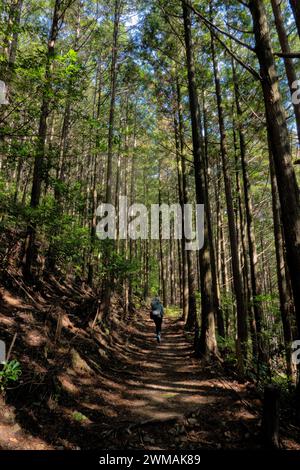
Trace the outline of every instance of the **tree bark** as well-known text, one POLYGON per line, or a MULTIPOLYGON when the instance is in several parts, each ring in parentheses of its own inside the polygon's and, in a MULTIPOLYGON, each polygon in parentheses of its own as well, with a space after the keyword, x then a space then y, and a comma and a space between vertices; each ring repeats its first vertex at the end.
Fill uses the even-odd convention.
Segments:
POLYGON ((237 315, 237 351, 239 370, 240 374, 244 375, 244 363, 247 353, 247 311, 243 291, 243 285, 240 264, 238 249, 237 235, 233 202, 231 182, 229 171, 228 162, 227 142, 224 119, 223 105, 221 91, 220 79, 216 60, 214 40, 211 34, 211 43, 212 59, 214 72, 217 103, 219 123, 222 164, 226 201, 228 219, 229 233, 232 260, 233 280, 234 289, 236 301, 237 315))
POLYGON ((258 359, 263 362, 266 360, 262 336, 263 310, 259 297, 262 293, 258 268, 258 260, 256 243, 254 225, 253 210, 251 196, 251 186, 248 171, 248 169, 246 142, 244 130, 241 123, 241 119, 243 115, 242 109, 240 103, 240 91, 234 63, 232 63, 233 79, 234 83, 235 101, 237 113, 239 121, 238 126, 239 140, 242 169, 243 185, 245 200, 245 209, 247 225, 247 232, 249 251, 251 288, 252 292, 252 303, 254 312, 255 326, 253 333, 257 335, 256 340, 254 336, 253 339, 254 343, 257 339, 258 355, 258 359))
MULTIPOLYGON (((114 11, 114 23, 112 47, 112 55, 110 77, 110 108, 109 115, 108 138, 107 163, 105 202, 110 205, 113 201, 112 189, 113 185, 113 157, 114 137, 115 115, 115 108, 117 85, 117 69, 118 49, 120 22, 122 7, 122 0, 115 0, 114 11)), ((110 240, 107 240, 103 255, 104 265, 106 269, 106 276, 102 291, 102 300, 100 310, 103 314, 104 318, 108 317, 110 309, 110 301, 112 289, 112 276, 109 270, 110 261, 112 250, 110 240)))
POLYGON ((299 0, 290 0, 290 4, 293 11, 294 16, 298 32, 300 38, 300 5, 299 0))
POLYGON ((7 97, 9 100, 10 90, 10 86, 13 75, 17 49, 18 43, 19 29, 23 4, 23 0, 11 0, 8 16, 7 25, 3 41, 3 47, 5 54, 6 62, 4 67, 1 67, 0 78, 5 82, 7 89, 7 97))
MULTIPOLYGON (((209 179, 207 175, 209 167, 208 156, 208 133, 207 126, 206 109, 206 105, 203 97, 203 122, 204 126, 203 133, 204 131, 204 154, 205 170, 204 174, 205 180, 205 189, 207 205, 207 214, 208 232, 210 247, 211 264, 212 280, 213 289, 214 307, 216 314, 216 321, 218 334, 221 338, 225 338, 225 329, 224 322, 223 313, 220 302, 220 292, 218 287, 216 267, 216 261, 215 248, 213 234, 212 221, 212 217, 209 196, 209 179)), ((200 128, 201 133, 203 131, 200 128)))
MULTIPOLYGON (((182 210, 183 210, 184 206, 184 191, 186 192, 186 188, 184 189, 185 181, 186 177, 183 172, 183 165, 185 162, 182 153, 184 146, 182 140, 183 138, 179 123, 182 117, 177 118, 176 114, 179 114, 179 106, 182 105, 178 103, 181 101, 179 96, 178 85, 177 86, 176 107, 175 111, 174 120, 175 142, 176 147, 177 169, 179 200, 182 210)), ((189 313, 189 295, 188 272, 188 267, 187 252, 185 249, 185 242, 183 236, 181 242, 182 263, 180 267, 182 283, 182 316, 184 321, 186 321, 188 317, 189 313)), ((182 233, 184 233, 184 219, 182 219, 182 233)))
MULTIPOLYGON (((164 242, 162 236, 162 214, 160 211, 159 216, 159 254, 160 276, 160 291, 162 298, 164 307, 168 306, 167 305, 167 285, 165 261, 164 242)), ((162 183, 161 170, 161 166, 159 163, 159 186, 158 203, 160 207, 162 203, 162 183)))
MULTIPOLYGON (((192 255, 191 251, 185 249, 185 240, 182 236, 182 249, 184 264, 184 286, 183 284, 184 294, 183 298, 185 311, 184 310, 185 328, 191 331, 195 323, 197 316, 197 309, 195 292, 196 288, 195 273, 193 265, 192 255)), ((181 99, 181 90, 177 76, 177 101, 178 123, 178 129, 180 161, 179 162, 181 170, 181 182, 182 190, 181 201, 182 213, 184 213, 184 205, 189 203, 187 177, 185 155, 184 130, 181 99)), ((185 227, 183 217, 182 222, 182 233, 184 234, 185 227)))
POLYGON ((263 443, 266 448, 275 449, 279 449, 279 400, 280 396, 279 391, 274 385, 266 385, 264 392, 263 412, 262 423, 262 433, 263 443))
POLYGON ((115 0, 114 21, 113 39, 112 48, 111 76, 110 97, 109 129, 108 134, 108 143, 107 166, 106 189, 106 197, 105 199, 107 204, 112 203, 112 172, 113 150, 113 144, 115 116, 116 87, 117 85, 117 69, 118 47, 119 35, 120 21, 122 5, 122 0, 115 0))
POLYGON ((292 162, 288 130, 286 122, 285 114, 279 89, 278 79, 275 66, 268 25, 266 12, 263 1, 259 0, 251 0, 249 4, 253 19, 253 23, 256 42, 256 51, 260 66, 260 70, 266 113, 267 126, 271 150, 274 158, 275 170, 280 202, 282 209, 282 218, 284 233, 286 244, 287 260, 295 304, 296 316, 298 331, 300 333, 300 217, 299 190, 292 162))
POLYGON ((287 370, 287 376, 292 382, 296 382, 296 369, 292 359, 292 353, 291 344, 293 340, 291 321, 294 315, 294 308, 292 295, 289 277, 287 269, 285 252, 284 241, 281 223, 281 211, 274 165, 273 156, 270 149, 270 171, 272 191, 272 203, 274 227, 274 235, 276 256, 277 276, 280 305, 280 310, 283 328, 285 351, 287 370))
MULTIPOLYGON (((46 57, 45 76, 45 84, 43 89, 43 93, 39 124, 37 144, 35 154, 32 189, 30 205, 32 209, 36 209, 39 205, 40 201, 43 176, 43 169, 45 154, 45 149, 47 133, 47 122, 50 110, 51 71, 52 63, 55 56, 55 49, 56 41, 58 36, 60 23, 63 19, 66 9, 62 10, 63 4, 63 0, 56 0, 55 2, 50 32, 48 42, 48 48, 46 57)), ((27 228, 27 232, 25 244, 23 264, 23 273, 26 278, 30 280, 32 273, 32 266, 36 259, 37 255, 37 250, 35 249, 36 231, 36 223, 32 222, 27 228)))
MULTIPOLYGON (((199 127, 200 119, 200 114, 195 74, 195 69, 193 53, 193 47, 191 20, 191 10, 186 1, 182 1, 186 55, 186 60, 188 75, 189 100, 192 126, 193 153, 194 161, 196 196, 196 200, 198 204, 204 204, 206 210, 206 203, 204 171, 205 167, 203 151, 202 138, 199 127)), ((197 355, 206 356, 217 353, 217 346, 215 332, 215 317, 213 293, 210 250, 207 226, 207 212, 205 212, 204 246, 200 251, 199 256, 201 287, 201 335, 198 339, 198 326, 196 321, 196 331, 195 335, 196 351, 197 355)))
MULTIPOLYGON (((272 7, 275 20, 275 23, 281 47, 282 53, 287 54, 291 53, 289 42, 284 23, 281 10, 281 0, 271 0, 272 7)), ((297 82, 297 76, 294 64, 293 59, 288 57, 284 57, 284 62, 289 86, 291 95, 296 91, 294 87, 297 82)), ((300 103, 293 102, 294 111, 295 115, 297 128, 298 142, 300 145, 300 103)))

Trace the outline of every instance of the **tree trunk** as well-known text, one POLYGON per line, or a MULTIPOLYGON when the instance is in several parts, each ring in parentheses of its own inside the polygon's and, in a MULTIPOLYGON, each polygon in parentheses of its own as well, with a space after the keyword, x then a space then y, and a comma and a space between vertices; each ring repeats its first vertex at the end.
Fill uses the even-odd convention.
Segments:
MULTIPOLYGON (((189 100, 192 125, 193 152, 195 176, 196 196, 197 204, 204 204, 206 210, 206 202, 204 172, 205 168, 202 141, 202 137, 199 126, 200 120, 200 114, 195 74, 195 69, 193 53, 193 47, 191 20, 191 10, 186 1, 182 1, 184 25, 186 56, 186 60, 188 75, 189 100)), ((217 346, 215 332, 215 317, 213 293, 210 250, 207 226, 207 212, 205 211, 204 245, 200 252, 199 256, 201 287, 201 335, 198 339, 198 326, 196 321, 196 331, 195 335, 196 343, 196 354, 206 356, 217 353, 217 346)))
POLYGON ((106 196, 105 200, 107 204, 112 204, 112 176, 113 172, 112 170, 114 135, 115 111, 116 92, 117 78, 117 67, 118 47, 119 33, 121 12, 122 4, 122 0, 115 0, 114 21, 113 41, 112 48, 111 76, 110 97, 110 108, 109 121, 108 142, 107 166, 106 189, 106 196))
MULTIPOLYGON (((166 308, 167 304, 167 290, 166 269, 165 265, 164 242, 162 236, 162 214, 160 211, 159 216, 159 257, 160 263, 159 261, 160 267, 160 295, 161 293, 163 303, 166 308)), ((159 163, 159 186, 158 203, 160 207, 162 203, 162 192, 161 167, 159 163)))
POLYGON ((265 357, 264 347, 262 337, 263 310, 259 297, 262 293, 258 269, 258 261, 254 225, 253 210, 251 196, 251 186, 248 171, 247 152, 245 140, 245 134, 241 122, 241 120, 243 113, 240 103, 240 95, 238 79, 237 79, 235 66, 232 62, 232 67, 234 86, 236 108, 239 121, 238 127, 240 151, 242 169, 243 185, 245 201, 245 207, 247 226, 247 232, 249 251, 251 288, 252 292, 252 303, 254 312, 255 326, 252 333, 257 335, 256 339, 253 335, 252 339, 254 342, 254 352, 256 348, 255 343, 257 339, 258 359, 264 362, 266 358, 265 357))
MULTIPOLYGON (((63 5, 63 0, 56 0, 54 7, 51 28, 49 36, 45 70, 45 85, 44 85, 38 132, 38 138, 35 155, 33 175, 33 179, 30 205, 33 210, 39 206, 41 194, 41 188, 43 176, 43 169, 45 154, 45 148, 47 132, 47 122, 50 109, 51 70, 52 64, 55 54, 55 46, 59 30, 59 24, 62 20, 65 13, 65 9, 61 10, 63 5)), ((35 249, 36 231, 36 223, 32 222, 27 228, 27 232, 25 244, 23 266, 23 271, 24 275, 27 279, 31 278, 32 272, 32 266, 37 257, 37 250, 35 249)))
MULTIPOLYGON (((108 138, 107 163, 105 203, 110 204, 113 202, 112 193, 113 181, 112 183, 113 171, 113 157, 114 137, 115 115, 115 107, 117 84, 117 68, 118 48, 119 36, 120 22, 122 7, 122 0, 115 0, 114 11, 114 25, 112 47, 112 53, 110 83, 110 110, 109 115, 108 138)), ((101 313, 102 311, 105 319, 108 315, 110 310, 110 301, 112 289, 112 277, 109 271, 110 260, 112 251, 110 240, 107 240, 103 255, 104 265, 106 268, 106 276, 102 292, 101 313)))
POLYGON ((210 247, 211 265, 212 279, 213 291, 214 303, 214 307, 216 314, 216 319, 218 335, 222 338, 225 338, 225 331, 223 313, 220 302, 220 292, 218 287, 216 267, 215 245, 214 244, 212 224, 212 217, 209 196, 209 181, 207 176, 209 167, 208 160, 208 134, 207 127, 206 110, 206 106, 203 98, 203 102, 204 130, 204 154, 205 170, 204 174, 205 180, 205 187, 207 212, 208 232, 210 247))
MULTIPOLYGON (((179 96, 180 90, 178 90, 179 85, 177 79, 177 91, 176 108, 174 118, 175 143, 176 147, 177 169, 179 201, 183 211, 184 205, 184 184, 186 184, 186 178, 183 174, 183 166, 184 158, 182 154, 184 146, 182 142, 183 138, 179 123, 182 117, 177 118, 176 114, 182 113, 179 110, 180 102, 181 100, 179 96)), ((188 267, 187 252, 185 249, 185 242, 184 237, 182 237, 181 244, 182 260, 182 264, 180 268, 182 275, 181 277, 182 281, 182 316, 184 321, 186 321, 188 317, 189 311, 189 300, 188 267)), ((184 220, 182 217, 182 233, 184 233, 184 220)), ((186 193, 186 187, 185 190, 186 193)))
MULTIPOLYGON (((289 42, 282 15, 281 8, 281 0, 271 0, 272 7, 275 20, 275 23, 281 47, 282 53, 287 54, 291 53, 289 42)), ((294 64, 293 59, 285 56, 284 60, 285 68, 291 95, 296 91, 294 87, 297 80, 297 76, 294 64)), ((295 102, 293 104, 296 121, 298 138, 298 142, 300 145, 300 104, 295 102)), ((299 13, 299 19, 300 17, 300 11, 299 13)), ((299 0, 298 3, 299 6, 299 0)))
POLYGON ((270 169, 272 192, 272 203, 274 227, 274 235, 276 255, 277 275, 279 295, 280 305, 280 310, 283 328, 285 351, 287 370, 287 376, 292 382, 296 382, 296 369, 292 361, 292 353, 291 344, 293 340, 291 321, 294 315, 294 309, 291 289, 286 262, 284 242, 281 223, 281 211, 274 165, 273 156, 270 148, 270 169))
POLYGON ((263 443, 266 448, 273 449, 279 449, 279 409, 280 397, 279 390, 273 385, 266 385, 264 392, 263 412, 262 423, 262 433, 263 443))
MULTIPOLYGON (((100 142, 99 130, 97 130, 96 139, 96 152, 92 159, 92 176, 90 206, 91 219, 90 224, 90 245, 88 257, 88 264, 87 268, 88 274, 88 285, 93 288, 94 276, 94 253, 96 241, 97 216, 98 194, 97 188, 99 163, 99 150, 98 150, 100 142)), ((97 109, 94 117, 98 120, 100 119, 101 101, 102 94, 101 71, 101 67, 99 67, 99 82, 98 89, 95 90, 96 95, 98 95, 97 100, 97 109)))
POLYGON ((6 62, 4 67, 1 67, 0 78, 5 82, 7 89, 7 99, 9 99, 11 82, 13 75, 15 62, 18 43, 19 29, 23 4, 23 0, 11 0, 8 16, 7 26, 4 37, 3 42, 3 47, 5 54, 6 62))
MULTIPOLYGON (((192 254, 191 251, 185 249, 185 239, 183 235, 182 240, 182 250, 184 262, 186 263, 184 267, 185 273, 184 281, 187 284, 183 286, 184 292, 184 304, 186 311, 186 316, 184 316, 186 329, 190 330, 194 327, 197 316, 197 309, 195 292, 196 290, 195 274, 193 266, 192 254)), ((184 205, 189 203, 188 192, 188 186, 186 168, 185 154, 184 131, 181 98, 181 90, 177 76, 177 100, 178 122, 179 124, 178 129, 178 133, 180 145, 179 147, 180 157, 180 166, 182 175, 182 199, 181 201, 182 211, 184 211, 184 205)), ((182 222, 182 233, 184 234, 185 227, 183 217, 182 222)))
POLYGON ((292 162, 288 130, 285 117, 285 112, 282 103, 274 60, 264 3, 260 0, 251 0, 249 4, 252 13, 254 29, 256 41, 256 51, 259 61, 266 112, 268 132, 271 150, 273 155, 280 202, 282 209, 282 218, 284 233, 286 244, 287 260, 295 304, 298 333, 300 332, 300 217, 299 190, 292 162))
POLYGON ((294 16, 298 32, 300 38, 300 5, 299 0, 290 0, 290 4, 293 11, 294 16))
POLYGON ((237 315, 237 355, 240 375, 244 375, 244 363, 247 353, 247 311, 244 299, 242 278, 240 264, 238 249, 237 236, 235 221, 230 174, 228 164, 228 157, 226 136, 220 80, 215 53, 215 48, 213 36, 211 36, 211 43, 212 57, 214 72, 217 102, 221 145, 221 151, 222 163, 225 191, 229 231, 229 235, 232 259, 233 282, 236 301, 237 315))

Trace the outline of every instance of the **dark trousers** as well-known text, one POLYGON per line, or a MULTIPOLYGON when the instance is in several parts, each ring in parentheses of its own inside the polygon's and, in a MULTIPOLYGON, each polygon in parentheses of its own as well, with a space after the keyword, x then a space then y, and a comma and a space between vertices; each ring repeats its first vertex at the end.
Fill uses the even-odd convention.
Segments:
POLYGON ((156 333, 157 335, 161 333, 162 319, 161 317, 157 317, 159 318, 155 318, 154 320, 156 327, 156 333))

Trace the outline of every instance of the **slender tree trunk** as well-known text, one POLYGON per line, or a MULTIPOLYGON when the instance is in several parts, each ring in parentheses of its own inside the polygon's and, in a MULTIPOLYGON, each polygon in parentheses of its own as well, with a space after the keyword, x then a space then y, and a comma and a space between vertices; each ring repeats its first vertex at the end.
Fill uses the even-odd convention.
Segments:
POLYGON ((273 210, 274 232, 275 245, 276 255, 277 275, 279 295, 281 316, 283 328, 284 339, 287 370, 287 375, 293 383, 296 381, 296 370, 292 360, 292 353, 291 344, 293 340, 291 321, 294 315, 294 307, 290 283, 287 268, 285 254, 284 241, 281 223, 281 211, 274 165, 273 156, 270 149, 270 168, 272 192, 272 206, 273 210))
POLYGON ((231 183, 228 164, 228 157, 223 107, 220 80, 215 54, 215 48, 213 36, 211 36, 211 43, 212 57, 214 72, 219 122, 221 142, 221 151, 222 163, 225 191, 228 218, 229 234, 232 260, 233 280, 237 311, 237 354, 240 374, 243 375, 244 371, 244 363, 247 353, 247 311, 243 291, 243 286, 238 249, 237 235, 235 223, 235 219, 231 183))
MULTIPOLYGON (((134 203, 135 193, 136 165, 136 158, 137 136, 137 103, 135 103, 134 114, 133 142, 131 162, 131 169, 130 192, 130 203, 132 204, 134 203)), ((136 241, 130 238, 129 243, 129 258, 132 262, 136 254, 136 241)), ((132 279, 133 278, 129 277, 129 310, 132 310, 133 304, 133 290, 132 279)))
MULTIPOLYGON (((160 211, 159 216, 159 246, 160 268, 160 289, 164 306, 167 306, 167 286, 165 260, 164 246, 164 242, 162 236, 162 214, 160 211)), ((161 165, 159 168, 159 186, 158 203, 160 207, 162 203, 162 184, 161 169, 161 165)))
MULTIPOLYGON (((108 138, 107 164, 106 183, 106 191, 105 202, 110 205, 113 201, 112 189, 113 185, 113 158, 114 138, 115 116, 115 108, 117 85, 117 67, 118 51, 119 35, 122 6, 122 0, 115 0, 114 11, 114 24, 112 48, 111 75, 110 78, 110 110, 109 115, 108 138)), ((104 264, 106 268, 106 276, 103 287, 101 307, 100 309, 103 313, 105 319, 108 317, 110 309, 110 303, 112 288, 112 278, 109 269, 111 254, 113 247, 109 240, 107 240, 107 246, 105 247, 104 260, 104 264)))
POLYGON ((18 42, 19 33, 19 29, 23 4, 23 0, 13 0, 12 3, 12 10, 13 26, 14 26, 12 34, 12 38, 10 46, 9 55, 9 67, 12 69, 14 66, 16 57, 18 42))
MULTIPOLYGON (((18 161, 16 171, 16 187, 14 195, 14 204, 16 204, 18 200, 18 197, 20 189, 21 176, 24 162, 22 158, 19 158, 18 161)), ((24 140, 26 140, 25 138, 24 140)))
POLYGON ((117 87, 117 67, 118 49, 119 35, 120 21, 122 5, 122 0, 115 0, 114 21, 113 41, 112 50, 111 75, 110 98, 110 108, 109 121, 108 142, 107 166, 106 189, 106 203, 108 204, 112 203, 112 182, 113 170, 112 166, 113 158, 113 145, 115 117, 116 85, 117 87))
MULTIPOLYGON (((39 205, 40 201, 43 175, 43 169, 45 154, 45 148, 47 133, 47 122, 50 110, 51 69, 53 60, 55 55, 55 47, 60 23, 63 19, 65 12, 65 8, 62 12, 63 0, 56 0, 55 2, 50 32, 49 36, 45 70, 45 83, 43 91, 43 95, 40 115, 37 144, 36 148, 33 175, 33 179, 30 205, 32 209, 36 209, 39 205)), ((27 229, 24 254, 23 267, 24 276, 29 279, 32 274, 32 265, 35 261, 37 256, 37 250, 35 249, 36 229, 36 223, 32 222, 27 229)))
MULTIPOLYGON (((131 164, 131 172, 130 195, 130 203, 133 205, 135 196, 135 176, 136 172, 135 168, 136 160, 135 162, 136 139, 136 130, 137 122, 136 109, 135 112, 135 116, 134 120, 135 120, 133 136, 133 144, 131 164)), ((129 258, 132 262, 136 253, 136 241, 130 238, 129 243, 129 258)), ((129 281, 129 310, 132 310, 133 302, 133 288, 132 279, 130 276, 129 281)), ((161 257, 161 261, 163 264, 163 260, 161 257)), ((162 268, 164 272, 164 268, 162 267, 162 268)), ((165 302, 165 296, 164 299, 165 302)), ((160 194, 159 197, 160 199, 160 194)))
MULTIPOLYGON (((247 231, 249 251, 251 288, 252 292, 252 302, 254 311, 255 325, 253 329, 253 335, 256 333, 257 337, 258 357, 260 361, 265 361, 265 356, 262 335, 263 309, 259 298, 262 293, 258 269, 258 260, 255 236, 253 212, 251 196, 251 188, 248 170, 247 156, 246 153, 247 152, 245 140, 245 134, 241 122, 243 114, 240 102, 240 95, 238 79, 237 79, 235 66, 232 62, 232 68, 234 85, 236 109, 239 121, 238 126, 239 140, 242 169, 243 184, 245 200, 245 207, 247 226, 247 231)), ((255 342, 256 342, 254 335, 252 339, 254 342, 254 352, 256 348, 255 342)))
MULTIPOLYGON (((184 278, 185 285, 183 286, 184 290, 184 304, 186 311, 185 322, 185 329, 191 330, 195 324, 197 316, 197 309, 195 292, 196 288, 195 276, 191 251, 185 249, 185 239, 183 235, 182 240, 182 251, 185 264, 184 268, 186 278, 184 278)), ((184 211, 184 205, 189 203, 188 194, 188 187, 186 169, 185 153, 184 132, 181 98, 181 91, 178 78, 177 76, 177 103, 178 119, 179 127, 178 125, 180 160, 180 165, 182 176, 182 211, 184 211)), ((182 233, 185 233, 184 217, 182 223, 182 233)))
MULTIPOLYGON (((88 285, 93 288, 94 276, 94 253, 96 241, 97 215, 98 196, 97 185, 98 180, 99 156, 98 150, 100 142, 99 130, 97 130, 96 139, 96 152, 93 156, 92 163, 92 173, 90 209, 91 216, 90 229, 90 245, 88 257, 88 264, 87 268, 88 274, 88 285)), ((98 89, 95 90, 97 97, 97 109, 94 117, 98 120, 100 119, 101 102, 102 92, 101 71, 101 67, 100 65, 98 74, 99 82, 98 89)))
POLYGON ((174 257, 175 253, 174 246, 174 239, 172 235, 172 230, 171 232, 171 236, 169 242, 169 265, 170 271, 169 269, 170 275, 170 303, 173 307, 175 304, 175 273, 174 268, 175 270, 174 261, 174 257))
MULTIPOLYGON (((195 75, 195 71, 191 19, 191 10, 186 1, 182 1, 185 37, 186 59, 188 75, 189 100, 192 125, 193 151, 195 175, 196 197, 197 203, 206 205, 205 184, 204 172, 205 168, 201 134, 199 126, 200 120, 200 114, 196 82, 195 75)), ((206 356, 217 353, 217 346, 215 332, 215 317, 212 278, 210 249, 207 226, 207 212, 205 211, 204 245, 200 252, 199 257, 201 284, 201 335, 198 339, 198 325, 196 321, 196 331, 195 336, 196 348, 196 354, 206 356)))
POLYGON ((7 99, 9 99, 10 93, 10 87, 13 76, 14 69, 17 49, 18 45, 19 29, 23 4, 23 0, 11 0, 6 30, 5 35, 3 42, 3 47, 7 61, 5 66, 1 67, 0 78, 5 82, 7 89, 7 99))
POLYGON ((266 13, 263 1, 259 0, 250 0, 249 6, 252 14, 256 43, 256 51, 260 65, 260 72, 265 104, 268 132, 271 150, 274 158, 275 170, 280 202, 282 209, 282 219, 286 246, 287 260, 295 304, 298 333, 300 332, 300 215, 299 190, 292 162, 288 130, 286 122, 285 114, 279 89, 278 79, 275 66, 266 13))
MULTIPOLYGON (((289 44, 289 42, 282 15, 281 8, 281 0, 271 0, 272 7, 276 26, 282 52, 285 54, 290 54, 291 50, 289 44)), ((293 59, 285 56, 284 60, 285 68, 291 95, 295 92, 295 83, 297 83, 297 76, 294 64, 293 59)), ((300 145, 300 103, 293 102, 294 111, 296 120, 298 139, 300 145)), ((300 18, 300 6, 299 8, 299 20, 300 18)), ((299 5, 299 0, 298 0, 297 4, 299 5)))
MULTIPOLYGON (((60 217, 63 213, 63 198, 64 188, 67 177, 67 162, 70 143, 71 120, 72 106, 72 91, 74 78, 70 77, 68 82, 64 113, 59 147, 59 159, 57 169, 57 179, 54 191, 54 195, 57 206, 57 212, 60 217)), ((55 245, 51 239, 46 257, 45 270, 48 272, 55 272, 57 260, 57 250, 55 245)), ((82 7, 81 1, 79 3, 79 7, 76 20, 76 28, 74 42, 73 46, 74 50, 77 50, 80 34, 80 23, 82 7)), ((55 226, 50 236, 57 235, 57 231, 60 231, 60 227, 55 226)), ((54 121, 54 117, 52 113, 51 143, 52 145, 52 140, 54 121)), ((47 188, 49 179, 47 171, 45 186, 45 195, 47 188)), ((49 145, 49 153, 51 153, 51 145, 49 145)))
POLYGON ((241 239, 242 259, 242 267, 244 290, 245 305, 246 305, 248 314, 250 331, 252 343, 252 349, 253 357, 256 358, 258 357, 257 335, 255 318, 253 310, 253 304, 251 287, 250 274, 249 262, 247 248, 248 247, 246 238, 247 224, 244 219, 244 198, 242 198, 240 183, 240 172, 238 158, 239 146, 236 139, 236 134, 235 130, 237 126, 234 119, 233 125, 234 129, 233 133, 234 135, 235 158, 236 172, 236 189, 238 197, 237 220, 240 220, 239 227, 241 239))
POLYGON ((289 0, 290 2, 291 8, 292 8, 296 24, 299 36, 300 38, 300 5, 299 0, 289 0))
POLYGON ((205 101, 203 98, 204 136, 204 154, 205 170, 204 174, 205 182, 205 186, 207 213, 208 232, 210 248, 211 264, 212 280, 214 303, 214 307, 216 314, 216 320, 218 333, 221 338, 225 338, 225 331, 223 313, 220 302, 220 293, 218 287, 216 267, 216 261, 214 240, 213 235, 212 222, 212 218, 209 195, 209 181, 207 176, 209 167, 208 160, 208 132, 207 127, 206 106, 205 101))
MULTIPOLYGON (((184 206, 184 192, 186 193, 187 189, 184 190, 184 184, 187 182, 183 180, 187 179, 186 178, 183 173, 183 165, 184 157, 182 156, 183 146, 184 148, 182 131, 180 131, 180 127, 179 123, 182 119, 180 108, 181 104, 179 85, 177 79, 177 98, 176 109, 174 119, 175 143, 176 147, 177 167, 178 187, 180 204, 183 212, 184 206), (177 119, 176 114, 181 116, 177 119)), ((185 249, 185 242, 184 237, 182 237, 181 244, 182 260, 182 264, 180 267, 182 283, 182 316, 184 321, 186 321, 188 317, 189 313, 189 300, 188 267, 187 252, 185 249)), ((184 220, 182 217, 182 232, 184 235, 184 220)))
MULTIPOLYGON (((217 274, 218 289, 220 297, 220 302, 226 299, 227 293, 226 266, 226 255, 224 249, 224 245, 223 228, 222 226, 223 222, 221 194, 221 177, 219 174, 220 170, 219 165, 217 162, 217 173, 214 179, 214 189, 216 200, 216 267, 218 275, 217 274)), ((224 325, 224 337, 227 337, 228 333, 228 306, 222 308, 222 313, 224 325)))

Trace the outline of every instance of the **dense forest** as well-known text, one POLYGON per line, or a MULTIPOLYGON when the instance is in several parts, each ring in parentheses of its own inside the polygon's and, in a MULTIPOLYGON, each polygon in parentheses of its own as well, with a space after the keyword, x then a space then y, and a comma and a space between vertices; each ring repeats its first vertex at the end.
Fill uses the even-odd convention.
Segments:
POLYGON ((173 446, 149 418, 161 419, 161 430, 173 431, 176 447, 253 448, 261 446, 260 419, 262 413, 265 445, 300 449, 300 384, 297 367, 300 332, 300 206, 299 202, 300 128, 300 3, 296 0, 147 0, 1 0, 0 17, 0 337, 7 350, 0 373, 1 407, 9 417, 0 426, 0 448, 86 448, 97 447, 168 448, 173 446), (160 214, 158 237, 152 239, 148 225, 139 227, 140 237, 125 237, 116 218, 113 238, 99 237, 99 204, 111 204, 118 214, 123 197, 138 210, 128 215, 131 222, 143 206, 150 212, 154 205, 173 207, 204 205, 203 247, 187 251, 185 239, 177 237, 178 223, 184 232, 186 222, 172 215, 169 237, 163 231, 163 210, 160 214), (158 295, 165 309, 161 344, 156 344, 149 314, 151 298, 158 295), (227 408, 233 421, 226 436, 211 433, 209 410, 216 411, 219 423, 228 421, 227 408), (197 397, 203 394, 210 403, 201 420, 197 412, 197 397), (215 408, 208 387, 211 380, 219 381, 215 408), (232 392, 242 404, 248 401, 248 411, 236 411, 232 392), (131 393, 135 379, 144 390, 143 403, 137 391, 131 393), (278 436, 278 399, 281 407, 282 434, 278 436), (163 378, 165 387, 158 398, 153 392, 163 378), (130 406, 145 407, 144 414, 126 410, 130 406), (17 423, 21 430, 18 438, 10 429, 17 423), (189 393, 193 409, 185 416, 189 393), (209 391, 197 391, 197 379, 209 391), (153 379, 161 368, 164 375, 153 379))

